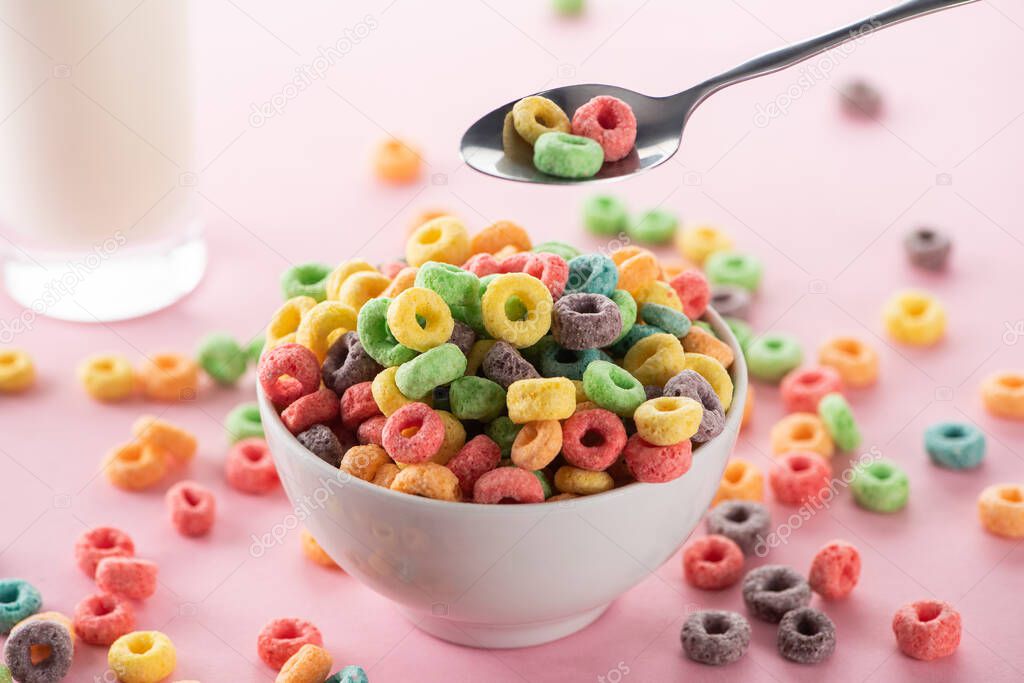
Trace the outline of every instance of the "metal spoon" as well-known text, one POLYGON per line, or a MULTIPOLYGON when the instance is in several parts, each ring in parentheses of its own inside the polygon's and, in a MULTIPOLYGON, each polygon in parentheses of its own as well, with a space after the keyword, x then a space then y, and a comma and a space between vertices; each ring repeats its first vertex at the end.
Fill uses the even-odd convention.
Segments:
POLYGON ((977 0, 909 0, 876 14, 819 36, 762 55, 680 93, 664 97, 654 97, 616 86, 593 84, 567 86, 536 93, 552 100, 571 116, 577 108, 597 95, 609 95, 622 99, 632 107, 638 122, 638 135, 635 149, 628 157, 613 163, 606 163, 594 177, 581 180, 559 178, 542 173, 533 166, 531 150, 524 141, 520 149, 504 150, 502 144, 503 121, 515 102, 510 102, 484 116, 468 129, 461 142, 461 155, 467 164, 479 171, 502 179, 549 184, 569 184, 617 179, 654 168, 672 157, 679 148, 683 128, 693 111, 712 94, 730 85, 787 68, 824 51, 882 28, 941 10, 970 3, 977 0))

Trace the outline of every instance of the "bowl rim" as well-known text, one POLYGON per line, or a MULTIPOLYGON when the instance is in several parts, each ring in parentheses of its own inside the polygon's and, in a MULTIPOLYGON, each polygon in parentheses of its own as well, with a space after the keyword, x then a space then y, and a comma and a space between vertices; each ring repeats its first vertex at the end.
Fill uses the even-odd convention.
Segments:
MULTIPOLYGON (((344 479, 343 485, 352 485, 370 495, 384 497, 403 505, 432 507, 437 510, 459 511, 469 505, 476 512, 485 512, 489 514, 532 514, 550 502, 501 505, 476 503, 472 501, 448 501, 398 493, 350 475, 343 477, 347 473, 331 466, 304 447, 290 431, 285 428, 276 409, 271 405, 258 381, 256 387, 258 403, 265 432, 269 429, 297 449, 327 476, 332 475, 344 479)), ((737 338, 723 318, 709 306, 703 316, 721 340, 726 342, 734 352, 734 362, 729 372, 734 384, 733 400, 727 413, 725 426, 720 434, 697 448, 704 449, 734 431, 738 435, 747 399, 748 377, 745 359, 737 338)), ((603 501, 641 491, 650 486, 664 486, 673 482, 656 483, 640 482, 635 481, 606 491, 570 499, 574 506, 599 505, 603 501)), ((723 465, 723 471, 728 461, 727 457, 723 465)))

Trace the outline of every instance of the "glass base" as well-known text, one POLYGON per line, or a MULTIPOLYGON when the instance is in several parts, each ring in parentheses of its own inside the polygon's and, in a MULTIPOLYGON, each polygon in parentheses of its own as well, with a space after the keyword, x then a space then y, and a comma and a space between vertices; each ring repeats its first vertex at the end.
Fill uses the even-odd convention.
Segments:
POLYGON ((189 237, 169 243, 163 241, 140 247, 130 247, 112 238, 88 252, 77 254, 58 253, 35 250, 11 250, 4 264, 4 283, 10 296, 35 314, 63 320, 82 322, 109 322, 134 318, 163 309, 182 298, 197 286, 205 270, 207 259, 206 245, 199 231, 190 231, 189 237))

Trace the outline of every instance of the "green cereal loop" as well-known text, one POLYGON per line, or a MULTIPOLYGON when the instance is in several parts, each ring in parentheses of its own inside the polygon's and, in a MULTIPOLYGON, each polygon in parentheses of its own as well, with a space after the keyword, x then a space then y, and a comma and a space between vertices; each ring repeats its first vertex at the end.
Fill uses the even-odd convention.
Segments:
POLYGON ((741 349, 745 353, 747 348, 754 337, 753 331, 749 324, 742 320, 737 318, 724 318, 724 320, 736 338, 741 349))
POLYGON ((585 0, 553 0, 553 6, 556 12, 562 15, 569 15, 567 16, 577 15, 583 12, 585 5, 585 0))
POLYGON ((585 369, 592 363, 599 360, 609 360, 609 356, 605 353, 598 349, 571 350, 565 349, 553 341, 542 350, 539 363, 539 372, 544 377, 563 377, 573 380, 581 380, 585 369))
POLYGON ((616 357, 623 357, 635 343, 648 336, 665 332, 661 328, 651 325, 636 323, 623 338, 608 347, 608 353, 616 357))
POLYGON ((358 313, 357 328, 359 340, 366 351, 376 362, 385 367, 399 366, 413 359, 417 355, 416 351, 399 343, 393 336, 388 327, 386 318, 391 299, 380 297, 366 302, 358 313))
POLYGON ((455 265, 435 262, 428 262, 419 267, 415 280, 415 286, 432 290, 440 296, 450 308, 453 318, 470 326, 476 331, 484 330, 481 305, 482 288, 480 279, 473 273, 462 269, 455 265))
POLYGON ((13 683, 13 679, 9 670, 5 665, 0 664, 0 683, 13 683))
POLYGON ((850 452, 857 448, 861 442, 861 434, 851 408, 843 396, 835 391, 823 397, 820 401, 818 407, 818 413, 835 444, 841 451, 850 452))
POLYGON ((763 268, 761 262, 752 256, 732 251, 720 251, 710 254, 705 263, 705 273, 710 284, 715 285, 732 285, 741 287, 752 292, 758 289, 762 276, 763 268))
POLYGON ((583 220, 585 229, 592 234, 600 236, 613 236, 626 231, 628 226, 628 217, 626 205, 617 198, 610 195, 595 195, 585 201, 583 207, 583 220))
POLYGON ((531 472, 539 481, 541 485, 544 499, 550 498, 554 492, 552 485, 547 474, 542 470, 536 470, 531 472))
POLYGON ((629 223, 626 231, 629 236, 637 242, 651 244, 663 244, 672 240, 678 227, 678 219, 673 214, 661 209, 653 209, 639 215, 629 223))
POLYGON ((217 383, 224 386, 233 386, 245 372, 248 364, 247 352, 229 335, 224 333, 211 333, 201 340, 197 350, 197 361, 204 371, 217 383))
POLYGON ((224 422, 224 427, 230 444, 243 439, 255 437, 264 438, 264 431, 258 406, 256 403, 242 403, 233 408, 227 415, 224 422))
POLYGON ((468 419, 489 422, 498 417, 506 408, 506 391, 497 383, 482 377, 472 376, 463 376, 451 383, 449 398, 451 406, 451 412, 460 420, 468 419))
POLYGON ((880 459, 864 464, 858 465, 854 468, 850 486, 857 504, 866 509, 877 512, 896 512, 906 505, 909 495, 909 480, 905 472, 893 461, 886 459, 880 459))
POLYGON ((286 270, 281 277, 281 287, 285 300, 300 296, 308 296, 314 298, 318 303, 326 300, 326 281, 332 270, 329 266, 319 263, 311 262, 294 266, 286 270))
POLYGON ((467 365, 467 358, 455 344, 447 343, 432 348, 400 366, 395 374, 395 384, 404 396, 412 398, 421 398, 438 386, 447 384, 464 375, 467 365))
POLYGON ((593 176, 600 170, 604 160, 604 153, 600 144, 589 138, 562 132, 547 132, 538 137, 534 146, 534 164, 537 169, 552 176, 567 178, 588 178, 593 176))
POLYGON ((641 316, 645 323, 655 326, 676 337, 685 337, 691 327, 691 321, 686 315, 665 305, 653 303, 646 303, 641 308, 641 316))
POLYGON ((608 361, 593 361, 583 373, 583 388, 587 398, 599 406, 615 413, 621 417, 631 418, 636 410, 646 399, 646 394, 642 383, 624 369, 608 361))
POLYGON ((264 332, 252 339, 245 349, 247 360, 252 364, 257 364, 262 353, 266 342, 266 336, 264 332))
POLYGON ((498 417, 489 423, 486 429, 485 434, 495 442, 501 450, 501 458, 510 458, 512 445, 517 435, 524 425, 515 424, 506 414, 498 417))
POLYGON ((548 241, 534 246, 532 251, 536 253, 551 253, 559 256, 568 262, 573 258, 579 256, 582 252, 567 243, 560 241, 548 241))
POLYGON ((800 365, 803 359, 803 353, 799 342, 794 338, 788 335, 773 333, 767 333, 757 337, 751 341, 745 352, 749 374, 758 379, 770 382, 779 382, 783 376, 800 365))
POLYGON ((521 355, 535 367, 539 366, 544 351, 552 344, 557 344, 552 335, 545 335, 534 344, 519 350, 521 355))
POLYGON ((630 332, 637 320, 638 309, 635 299, 626 290, 616 289, 609 298, 618 306, 622 320, 622 331, 615 341, 616 342, 621 340, 630 332))

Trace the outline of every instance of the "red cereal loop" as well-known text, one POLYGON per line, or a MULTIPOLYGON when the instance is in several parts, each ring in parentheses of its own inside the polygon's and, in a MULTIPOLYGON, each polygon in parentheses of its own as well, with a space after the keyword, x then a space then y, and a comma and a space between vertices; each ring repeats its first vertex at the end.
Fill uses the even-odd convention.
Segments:
POLYGON ((960 642, 962 626, 960 614, 948 603, 935 600, 924 600, 904 605, 894 615, 892 626, 900 650, 905 654, 916 659, 927 661, 950 655, 956 650, 960 642))
POLYGON ((278 475, 267 444, 262 438, 253 437, 238 441, 229 450, 225 463, 225 475, 230 486, 243 492, 257 494, 267 493, 278 485, 278 475))
POLYGON ((128 601, 111 594, 101 593, 87 596, 74 608, 73 625, 76 633, 81 640, 89 645, 109 646, 117 639, 135 629, 136 622, 134 609, 128 601))
POLYGON ((260 631, 257 640, 257 651, 260 658, 264 663, 276 670, 280 670, 291 656, 295 654, 304 645, 309 644, 322 647, 323 642, 321 632, 310 622, 296 618, 279 618, 271 621, 260 631))
POLYGON ((820 496, 823 490, 828 488, 831 478, 831 469, 829 463, 818 454, 810 452, 792 452, 776 456, 769 472, 769 482, 776 499, 780 503, 791 505, 798 505, 820 496))
POLYGON ((97 586, 101 591, 135 600, 141 600, 149 597, 155 593, 157 585, 158 566, 153 562, 137 558, 112 557, 103 559, 98 565, 95 578, 97 586))
POLYGON ((604 151, 605 161, 611 162, 620 160, 628 156, 635 145, 637 134, 637 121, 632 109, 626 102, 612 96, 602 95, 593 98, 575 110, 572 120, 572 134, 590 138, 599 143, 604 151))
POLYGON ((637 481, 643 482, 662 483, 678 478, 689 470, 692 460, 692 447, 690 441, 686 440, 670 446, 655 446, 645 441, 637 433, 628 439, 623 453, 627 467, 637 481))
POLYGON ((349 429, 356 429, 361 423, 374 416, 381 415, 381 411, 372 394, 372 382, 368 381, 353 385, 346 390, 342 396, 340 404, 340 414, 343 425, 349 429))
POLYGON ((201 536, 209 532, 214 522, 216 506, 214 494, 207 488, 193 481, 181 481, 170 488, 166 493, 165 500, 170 513, 172 524, 181 535, 192 537, 201 536))
POLYGON ((833 368, 828 366, 799 368, 788 373, 782 380, 780 384, 780 394, 787 412, 803 412, 816 413, 818 409, 818 404, 825 395, 835 392, 842 392, 843 384, 840 374, 833 368))
POLYGON ((536 278, 546 285, 554 300, 559 298, 563 293, 568 280, 569 272, 568 263, 562 257, 552 253, 531 253, 521 271, 536 278))
POLYGON ((627 435, 622 422, 614 413, 603 409, 590 409, 575 414, 564 422, 562 427, 563 435, 562 453, 566 461, 572 466, 592 471, 603 471, 613 464, 619 456, 627 442, 627 435))
POLYGON ((109 557, 132 557, 135 551, 133 540, 124 532, 112 527, 96 527, 85 532, 75 541, 74 552, 77 564, 82 571, 91 578, 95 576, 97 566, 100 560, 109 557))
POLYGON ((504 274, 524 272, 534 255, 529 252, 519 252, 503 258, 499 262, 500 272, 504 274))
POLYGON ((278 346, 265 353, 259 361, 258 378, 260 385, 268 398, 278 409, 285 408, 300 397, 312 393, 318 389, 321 381, 319 364, 315 355, 307 348, 295 343, 278 346))
POLYGON ((741 548, 732 540, 722 535, 710 535, 692 540, 683 550, 682 560, 685 580, 696 588, 706 590, 719 590, 733 585, 743 576, 744 558, 741 548))
POLYGON ((356 435, 359 444, 371 444, 383 446, 382 433, 387 420, 383 415, 378 415, 368 419, 359 425, 356 435))
POLYGON ((814 556, 808 577, 810 587, 824 598, 829 600, 844 598, 851 592, 858 582, 861 568, 861 561, 859 553, 853 545, 841 540, 835 540, 824 545, 814 556))
POLYGON ((473 496, 475 484, 483 474, 496 468, 501 460, 501 450, 497 443, 485 435, 478 435, 467 442, 448 462, 447 466, 457 477, 464 497, 469 498, 473 496))
POLYGON ((478 478, 473 489, 473 501, 480 504, 531 503, 544 503, 543 489, 538 478, 532 473, 518 467, 501 467, 484 473, 478 478))
POLYGON ((427 461, 437 453, 444 440, 444 424, 438 414, 425 404, 415 402, 404 405, 387 418, 382 433, 382 445, 392 459, 399 463, 408 464, 415 464, 427 461), (411 435, 405 436, 406 430, 416 430, 411 435))
POLYGON ((327 423, 339 415, 339 401, 337 395, 331 390, 323 386, 316 391, 301 397, 290 404, 281 414, 282 421, 292 434, 297 434, 317 424, 327 423))
POLYGON ((499 274, 502 272, 499 262, 492 254, 486 253, 480 253, 473 256, 463 264, 462 268, 482 278, 488 275, 499 274))
POLYGON ((692 320, 695 320, 704 314, 710 302, 710 286, 704 273, 696 269, 690 269, 684 271, 670 280, 669 284, 677 294, 682 304, 684 314, 692 320))

